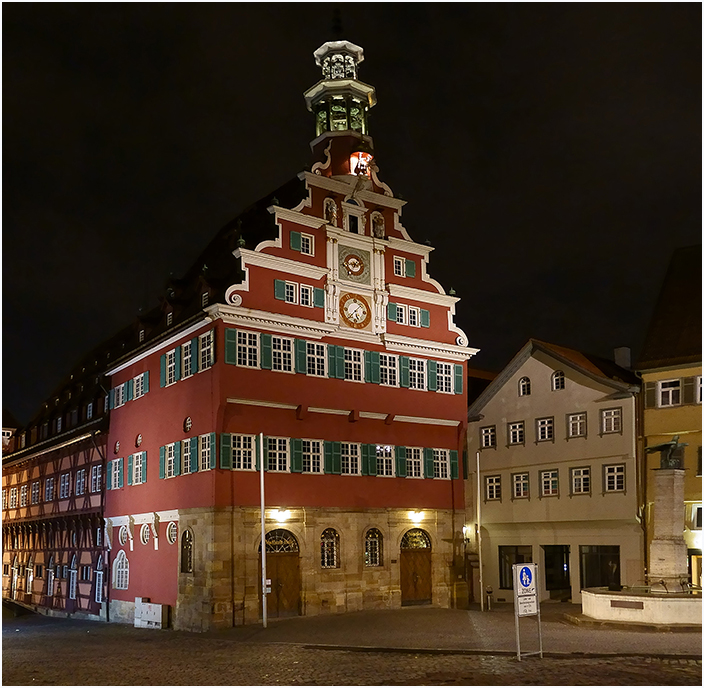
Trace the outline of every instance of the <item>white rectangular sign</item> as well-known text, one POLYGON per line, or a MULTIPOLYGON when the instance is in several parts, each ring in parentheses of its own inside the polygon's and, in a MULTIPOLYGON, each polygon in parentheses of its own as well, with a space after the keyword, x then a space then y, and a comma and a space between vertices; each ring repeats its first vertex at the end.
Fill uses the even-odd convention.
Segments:
POLYGON ((537 597, 536 595, 517 597, 517 613, 519 617, 537 615, 538 611, 537 597))

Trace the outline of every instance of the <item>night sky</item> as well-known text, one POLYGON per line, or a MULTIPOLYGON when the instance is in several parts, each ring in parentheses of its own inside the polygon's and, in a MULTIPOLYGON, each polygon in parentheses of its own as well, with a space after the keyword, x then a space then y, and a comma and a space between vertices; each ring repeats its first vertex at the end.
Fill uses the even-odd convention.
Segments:
MULTIPOLYGON (((456 320, 481 352, 472 362, 476 367, 498 371, 531 336, 608 357, 616 346, 640 347, 670 255, 676 247, 701 243, 701 6, 697 4, 342 4, 343 37, 363 47, 366 56, 358 78, 377 87, 378 102, 370 121, 381 178, 408 201, 401 219, 414 240, 432 242, 430 274, 461 297, 456 320)), ((333 35, 331 4, 48 4, 3 5, 3 405, 25 423, 82 354, 133 320, 140 307, 153 308, 171 272, 179 277, 223 224, 310 165, 314 123, 301 94, 321 78, 311 53, 333 35)))

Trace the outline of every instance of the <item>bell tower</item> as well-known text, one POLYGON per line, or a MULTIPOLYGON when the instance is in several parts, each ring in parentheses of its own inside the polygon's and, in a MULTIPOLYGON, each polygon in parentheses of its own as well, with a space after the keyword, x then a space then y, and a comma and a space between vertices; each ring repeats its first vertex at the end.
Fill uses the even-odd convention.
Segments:
POLYGON ((328 146, 331 162, 324 173, 330 176, 369 174, 367 168, 373 154, 373 143, 368 126, 369 111, 376 103, 376 93, 374 87, 357 80, 358 68, 364 57, 362 48, 346 40, 339 40, 325 43, 313 53, 317 64, 322 70, 322 79, 304 93, 307 107, 315 116, 316 137, 310 144, 315 158, 321 159, 328 146))

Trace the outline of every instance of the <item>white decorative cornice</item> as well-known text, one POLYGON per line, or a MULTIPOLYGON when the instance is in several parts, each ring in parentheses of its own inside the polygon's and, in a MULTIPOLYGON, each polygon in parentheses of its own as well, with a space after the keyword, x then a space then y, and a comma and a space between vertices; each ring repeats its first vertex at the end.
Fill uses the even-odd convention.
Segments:
POLYGON ((387 286, 390 296, 397 297, 437 305, 449 307, 454 306, 460 299, 457 297, 447 295, 443 293, 432 292, 388 282, 387 286))
POLYGON ((216 304, 213 309, 213 318, 222 319, 225 324, 241 326, 270 331, 303 336, 310 339, 320 339, 333 333, 335 326, 326 323, 269 312, 222 304, 216 304))
MULTIPOLYGON (((391 236, 386 241, 387 245, 392 248, 401 251, 421 256, 426 260, 428 259, 430 253, 435 249, 431 246, 414 242, 409 238, 404 240, 391 236)), ((445 292, 441 290, 443 294, 445 292)))
POLYGON ((382 337, 388 351, 413 355, 420 355, 434 358, 438 357, 447 359, 464 361, 476 354, 480 350, 465 346, 419 339, 398 335, 384 334, 382 337))
POLYGON ((258 407, 279 409, 288 410, 296 410, 299 406, 290 404, 269 401, 235 398, 227 398, 227 403, 258 407))
POLYGON ((152 512, 148 512, 129 515, 112 516, 108 518, 105 518, 106 528, 128 526, 128 532, 131 525, 153 524, 155 519, 159 522, 179 521, 179 511, 176 509, 152 512))
MULTIPOLYGON (((275 213, 277 223, 282 219, 290 221, 313 229, 317 229, 326 224, 325 220, 311 215, 307 215, 295 209, 288 209, 277 206, 271 206, 268 209, 271 213, 275 213)), ((260 243, 256 250, 259 250, 260 243)))
MULTIPOLYGON (((335 179, 307 172, 305 172, 298 176, 304 178, 309 185, 318 187, 326 190, 343 194, 349 194, 356 183, 357 178, 353 175, 349 175, 349 181, 345 180, 335 179)), ((389 208, 398 211, 408 202, 397 198, 369 190, 360 190, 357 196, 367 202, 389 208)), ((384 183, 378 182, 379 186, 383 188, 389 188, 384 183)))
POLYGON ((319 280, 328 275, 330 270, 326 267, 321 267, 266 253, 262 253, 257 250, 252 250, 241 248, 235 250, 234 255, 242 261, 242 266, 254 266, 300 276, 315 280, 319 280))

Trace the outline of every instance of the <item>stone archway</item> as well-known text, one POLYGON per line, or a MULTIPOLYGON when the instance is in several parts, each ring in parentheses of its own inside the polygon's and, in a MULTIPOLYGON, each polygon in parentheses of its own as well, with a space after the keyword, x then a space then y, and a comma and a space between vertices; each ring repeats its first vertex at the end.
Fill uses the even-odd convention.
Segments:
POLYGON ((402 606, 428 604, 432 603, 432 550, 430 537, 423 529, 415 528, 406 532, 402 539, 400 547, 400 574, 401 602, 402 606))

